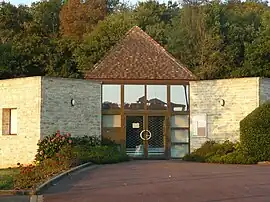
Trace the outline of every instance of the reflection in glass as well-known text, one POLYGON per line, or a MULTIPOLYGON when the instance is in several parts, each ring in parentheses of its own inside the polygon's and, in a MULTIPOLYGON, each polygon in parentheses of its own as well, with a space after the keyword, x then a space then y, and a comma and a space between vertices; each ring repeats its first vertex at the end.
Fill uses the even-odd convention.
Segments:
POLYGON ((188 97, 188 94, 185 93, 185 87, 182 85, 172 85, 170 88, 170 95, 171 105, 172 111, 187 111, 188 109, 187 101, 188 97))
POLYGON ((165 85, 147 85, 147 108, 151 110, 166 110, 167 108, 167 86, 165 85))
POLYGON ((176 116, 172 116, 171 119, 171 127, 183 127, 185 128, 189 127, 189 116, 187 115, 174 115, 176 116))
POLYGON ((180 142, 184 143, 188 143, 189 141, 189 130, 171 130, 171 142, 174 143, 180 142))
POLYGON ((135 110, 140 109, 144 109, 144 98, 145 92, 144 85, 125 85, 124 88, 124 108, 127 109, 133 109, 135 110))
POLYGON ((172 145, 171 148, 171 157, 174 158, 181 158, 185 156, 187 153, 188 155, 189 149, 189 145, 187 144, 175 144, 177 145, 172 145))
POLYGON ((121 115, 102 115, 102 126, 105 127, 121 127, 121 115))
POLYGON ((119 85, 103 85, 102 88, 102 109, 120 109, 121 107, 121 86, 119 85))

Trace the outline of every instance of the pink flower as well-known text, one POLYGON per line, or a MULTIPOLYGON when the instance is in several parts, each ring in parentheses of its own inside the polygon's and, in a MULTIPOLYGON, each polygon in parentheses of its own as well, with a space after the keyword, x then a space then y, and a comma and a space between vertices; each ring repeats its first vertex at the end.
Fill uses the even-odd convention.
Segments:
POLYGON ((62 137, 62 141, 66 140, 65 139, 65 137, 62 137))
POLYGON ((58 132, 56 135, 56 137, 60 137, 61 136, 58 132))
POLYGON ((69 140, 70 145, 72 142, 72 140, 69 140))
POLYGON ((72 135, 69 133, 67 133, 66 136, 69 137, 72 135))

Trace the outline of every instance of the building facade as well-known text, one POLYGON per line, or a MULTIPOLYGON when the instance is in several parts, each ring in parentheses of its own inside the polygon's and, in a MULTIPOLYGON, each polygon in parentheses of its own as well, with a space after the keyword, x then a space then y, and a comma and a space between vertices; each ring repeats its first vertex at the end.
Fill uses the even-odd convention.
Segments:
POLYGON ((30 77, 26 78, 10 79, 0 81, 0 92, 1 96, 0 103, 0 118, 1 122, 0 127, 0 168, 17 166, 17 163, 24 164, 28 164, 33 162, 37 149, 37 142, 45 136, 52 134, 59 130, 70 133, 74 136, 79 135, 93 135, 100 136, 101 132, 101 83, 86 80, 68 79, 41 77, 30 77))
POLYGON ((114 140, 124 148, 129 155, 135 158, 173 158, 181 157, 189 151, 189 81, 197 79, 188 69, 174 58, 162 47, 148 35, 138 27, 134 26, 126 35, 123 39, 112 48, 100 62, 95 65, 93 70, 86 73, 86 79, 98 81, 102 82, 102 136, 110 138, 114 140))
POLYGON ((240 121, 244 118, 261 104, 270 100, 270 78, 265 78, 254 77, 250 78, 224 79, 217 80, 190 81, 190 112, 191 122, 190 141, 191 151, 201 146, 201 144, 208 140, 225 141, 225 140, 238 141, 240 137, 240 121))
POLYGON ((236 141, 240 139, 239 124, 242 119, 260 105, 270 99, 270 79, 257 77, 249 78, 210 80, 198 80, 186 67, 176 60, 162 47, 138 27, 133 27, 121 41, 117 43, 91 71, 85 73, 85 79, 70 79, 43 77, 32 77, 4 80, 0 80, 0 121, 0 167, 16 166, 17 163, 26 164, 33 162, 37 149, 37 142, 45 136, 53 133, 57 130, 70 133, 74 136, 82 136, 86 135, 107 137, 113 140, 123 148, 131 157, 141 159, 160 159, 179 158, 199 147, 207 140, 223 141, 227 140, 236 141))

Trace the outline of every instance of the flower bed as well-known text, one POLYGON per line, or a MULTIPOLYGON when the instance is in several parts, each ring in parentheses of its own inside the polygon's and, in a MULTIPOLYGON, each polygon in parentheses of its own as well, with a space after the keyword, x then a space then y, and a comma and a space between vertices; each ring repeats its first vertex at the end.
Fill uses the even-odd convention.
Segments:
POLYGON ((128 156, 124 153, 119 150, 114 142, 109 140, 100 140, 99 138, 86 136, 82 137, 73 137, 69 134, 62 134, 62 136, 58 130, 57 133, 46 137, 38 143, 38 151, 37 151, 35 163, 27 166, 21 165, 19 168, 19 172, 14 177, 13 184, 12 188, 17 190, 26 189, 35 189, 39 185, 43 183, 52 177, 70 169, 70 168, 89 162, 97 163, 98 164, 115 163, 129 160, 128 156))

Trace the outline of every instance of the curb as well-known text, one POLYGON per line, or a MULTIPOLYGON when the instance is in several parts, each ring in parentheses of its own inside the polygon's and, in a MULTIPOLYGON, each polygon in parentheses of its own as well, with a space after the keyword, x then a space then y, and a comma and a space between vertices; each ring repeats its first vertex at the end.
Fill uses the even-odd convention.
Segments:
POLYGON ((31 190, 30 195, 37 195, 44 191, 51 186, 64 177, 80 169, 82 169, 89 166, 94 166, 92 167, 96 166, 92 163, 90 162, 88 163, 86 163, 76 167, 72 168, 71 169, 60 174, 48 180, 42 184, 38 186, 35 190, 31 190))
POLYGON ((270 161, 263 161, 261 162, 256 163, 259 165, 270 165, 270 161))
POLYGON ((98 167, 97 166, 90 162, 89 162, 70 169, 51 178, 37 187, 36 189, 32 190, 0 190, 0 196, 9 195, 35 195, 39 194, 54 184, 62 178, 69 174, 74 172, 80 169, 87 168, 85 167, 91 166, 94 168, 98 167))
POLYGON ((31 195, 29 194, 33 191, 31 190, 0 190, 0 196, 4 196, 17 195, 31 195))

